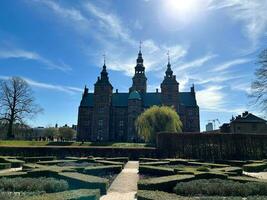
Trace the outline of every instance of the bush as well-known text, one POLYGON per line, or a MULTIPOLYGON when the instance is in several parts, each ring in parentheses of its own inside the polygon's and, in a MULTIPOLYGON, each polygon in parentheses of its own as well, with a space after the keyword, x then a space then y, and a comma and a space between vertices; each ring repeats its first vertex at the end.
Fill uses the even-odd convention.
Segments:
POLYGON ((58 177, 61 179, 65 180, 69 183, 70 187, 70 189, 82 189, 80 188, 89 189, 100 189, 100 193, 103 195, 104 194, 106 194, 108 188, 109 182, 109 180, 107 179, 89 175, 79 173, 67 172, 61 172, 63 173, 58 173, 58 177))
POLYGON ((11 163, 0 163, 0 169, 7 169, 11 168, 11 163))
POLYGON ((35 163, 39 161, 49 161, 54 160, 57 158, 54 156, 42 156, 38 157, 24 157, 18 158, 25 161, 26 162, 35 163))
POLYGON ((108 166, 99 166, 91 167, 87 167, 82 170, 81 171, 86 174, 95 175, 111 173, 117 173, 121 172, 122 168, 122 166, 118 165, 112 165, 108 166))
POLYGON ((153 166, 140 165, 139 168, 139 173, 144 174, 153 175, 166 176, 170 175, 174 175, 174 169, 168 168, 163 167, 153 166))
POLYGON ((198 195, 219 196, 240 196, 244 197, 252 195, 267 195, 267 183, 256 182, 252 182, 242 183, 229 180, 213 179, 201 179, 199 180, 195 180, 187 182, 183 182, 177 183, 177 184, 174 189, 175 193, 179 195, 183 195, 187 196, 198 195))
POLYGON ((208 167, 205 166, 201 166, 196 169, 197 171, 206 172, 210 171, 208 167))
POLYGON ((148 162, 140 163, 142 165, 149 165, 156 166, 163 165, 167 165, 171 162, 167 161, 156 161, 152 162, 148 162))
POLYGON ((117 157, 113 158, 106 158, 107 161, 111 161, 124 162, 128 162, 129 158, 127 157, 117 157))
POLYGON ((61 192, 48 194, 37 195, 33 196, 29 196, 23 199, 24 200, 86 200, 99 200, 100 196, 100 194, 99 190, 80 189, 78 190, 73 190, 61 192))
POLYGON ((196 179, 216 179, 214 178, 221 179, 227 179, 228 177, 228 175, 222 173, 214 172, 198 172, 200 173, 196 173, 195 176, 196 179))
POLYGON ((56 192, 63 191, 68 189, 68 184, 66 181, 62 180, 57 180, 53 178, 43 178, 45 177, 37 178, 24 178, 20 177, 14 178, 5 178, 5 177, 0 179, 0 190, 16 192, 19 191, 26 191, 30 192, 37 191, 44 191, 49 193, 52 192, 56 192))
POLYGON ((241 176, 243 172, 242 168, 238 167, 228 167, 224 168, 221 168, 217 170, 224 172, 229 175, 234 175, 241 176))
POLYGON ((192 175, 173 175, 171 176, 166 176, 154 178, 145 179, 138 181, 138 190, 158 190, 162 191, 171 192, 173 188, 178 182, 189 181, 194 179, 194 176, 192 175))
POLYGON ((247 172, 259 172, 264 171, 267 167, 267 163, 253 163, 249 164, 243 165, 243 170, 247 172))

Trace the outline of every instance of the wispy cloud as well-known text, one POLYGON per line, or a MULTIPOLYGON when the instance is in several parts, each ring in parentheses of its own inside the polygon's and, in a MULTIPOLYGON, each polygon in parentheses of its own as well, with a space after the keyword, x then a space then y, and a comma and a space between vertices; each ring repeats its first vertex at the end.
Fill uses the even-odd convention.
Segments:
POLYGON ((225 62, 219 65, 214 67, 212 71, 216 72, 223 71, 230 68, 230 67, 243 64, 247 63, 251 61, 251 59, 247 58, 238 58, 240 59, 236 59, 225 62))
POLYGON ((198 104, 202 109, 215 110, 221 109, 225 101, 224 94, 222 91, 223 87, 218 85, 214 85, 216 86, 209 86, 201 90, 196 93, 197 97, 198 104))
POLYGON ((245 35, 249 38, 250 38, 253 43, 254 47, 258 44, 259 38, 266 34, 267 30, 267 17, 266 13, 267 7, 267 1, 263 0, 223 0, 225 1, 217 0, 212 0, 210 6, 210 10, 224 9, 228 10, 231 17, 235 20, 242 22, 244 25, 244 29, 245 35))
MULTIPOLYGON (((57 91, 64 92, 70 94, 81 93, 83 90, 81 88, 69 86, 65 86, 61 85, 53 84, 42 82, 36 81, 29 78, 24 77, 20 77, 24 80, 31 86, 37 88, 52 90, 57 91)), ((0 75, 0 79, 5 80, 7 80, 12 77, 6 76, 4 76, 0 75)))
POLYGON ((45 65, 50 69, 56 69, 64 71, 68 71, 71 70, 71 67, 64 63, 65 62, 56 63, 42 56, 35 52, 28 51, 20 49, 0 49, 0 59, 12 59, 16 58, 30 60, 34 60, 39 62, 45 65))
POLYGON ((204 64, 211 60, 212 59, 216 57, 216 55, 212 54, 208 54, 202 57, 186 63, 184 63, 178 66, 177 69, 177 70, 181 71, 179 70, 187 70, 193 68, 200 67, 204 64))

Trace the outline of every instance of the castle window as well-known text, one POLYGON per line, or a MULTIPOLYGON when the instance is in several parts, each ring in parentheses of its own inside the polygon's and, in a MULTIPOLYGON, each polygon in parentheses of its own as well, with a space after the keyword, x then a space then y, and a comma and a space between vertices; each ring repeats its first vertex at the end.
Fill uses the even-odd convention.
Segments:
POLYGON ((119 125, 121 129, 124 125, 124 121, 122 120, 118 122, 120 123, 119 124, 119 125))
POLYGON ((103 126, 103 120, 98 120, 98 126, 101 127, 103 126))

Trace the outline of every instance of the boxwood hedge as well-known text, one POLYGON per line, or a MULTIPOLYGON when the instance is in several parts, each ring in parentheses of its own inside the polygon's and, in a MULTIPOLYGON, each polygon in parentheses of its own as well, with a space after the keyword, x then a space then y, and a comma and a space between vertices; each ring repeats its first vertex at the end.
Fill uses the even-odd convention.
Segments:
POLYGON ((163 176, 174 175, 174 169, 163 167, 156 166, 152 166, 140 165, 139 168, 139 173, 143 174, 156 175, 163 176))
POLYGON ((243 170, 247 172, 260 172, 265 170, 266 168, 267 170, 267 163, 253 163, 249 164, 243 165, 243 170))
POLYGON ((122 166, 120 165, 110 165, 108 166, 99 166, 91 167, 81 168, 77 171, 79 171, 86 174, 95 175, 110 173, 110 172, 113 173, 120 173, 122 169, 122 166))
POLYGON ((138 190, 158 190, 162 191, 171 192, 173 188, 178 182, 189 181, 194 179, 195 177, 192 175, 173 175, 171 176, 166 176, 154 178, 144 179, 138 181, 138 190))

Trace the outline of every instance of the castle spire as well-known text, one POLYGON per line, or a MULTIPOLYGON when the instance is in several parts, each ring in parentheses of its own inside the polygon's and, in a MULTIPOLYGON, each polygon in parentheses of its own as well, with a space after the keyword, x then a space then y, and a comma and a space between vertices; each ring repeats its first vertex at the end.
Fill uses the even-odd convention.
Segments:
POLYGON ((172 68, 171 70, 170 57, 169 51, 167 52, 168 58, 168 60, 167 69, 165 73, 167 77, 172 77, 173 73, 172 68))

